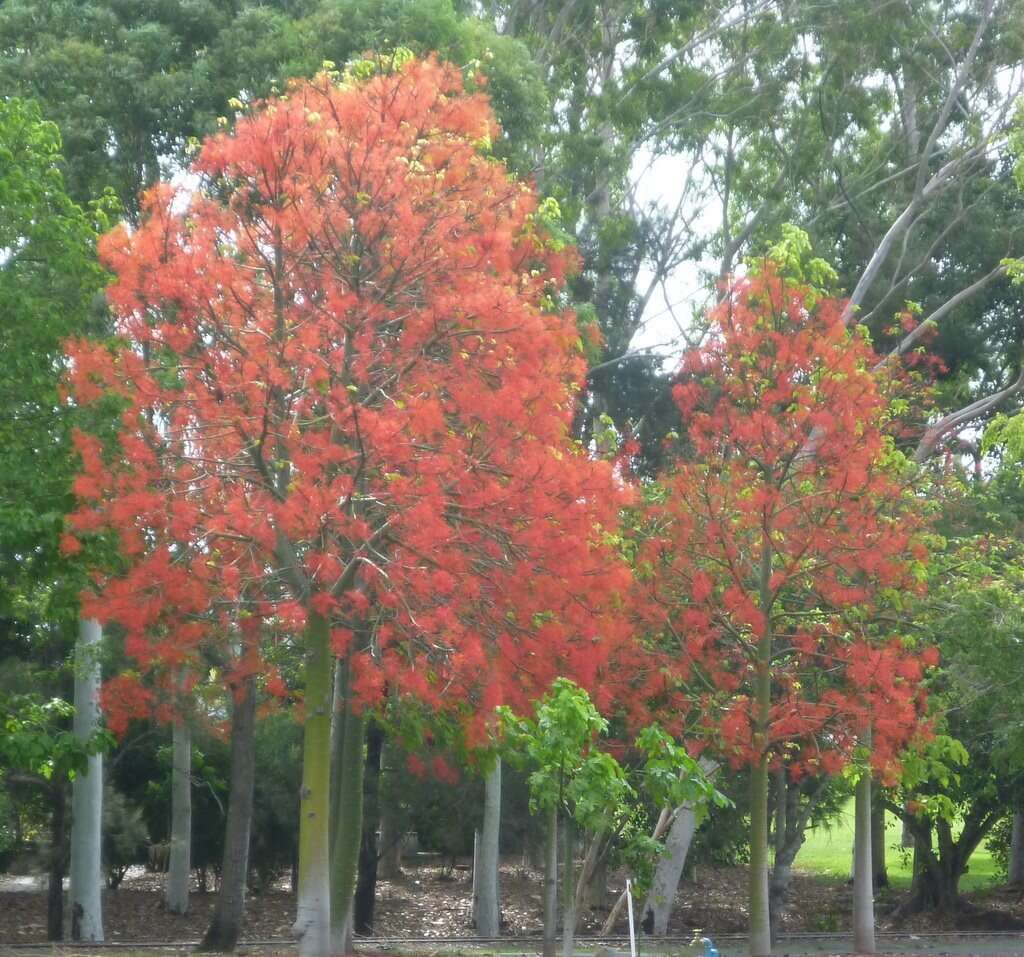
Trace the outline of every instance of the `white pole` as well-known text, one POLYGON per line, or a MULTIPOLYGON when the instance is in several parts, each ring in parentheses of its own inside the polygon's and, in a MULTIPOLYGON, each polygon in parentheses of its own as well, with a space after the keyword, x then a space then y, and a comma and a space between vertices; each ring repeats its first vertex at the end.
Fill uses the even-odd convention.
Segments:
POLYGON ((635 932, 632 897, 631 892, 631 882, 629 878, 626 881, 626 888, 630 942, 630 951, 631 957, 637 957, 635 932))

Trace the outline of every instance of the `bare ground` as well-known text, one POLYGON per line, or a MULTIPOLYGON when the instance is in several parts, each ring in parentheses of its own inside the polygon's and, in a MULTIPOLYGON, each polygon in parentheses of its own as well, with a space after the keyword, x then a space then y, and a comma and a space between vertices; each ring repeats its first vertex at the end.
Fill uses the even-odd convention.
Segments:
MULTIPOLYGON (((468 867, 445 870, 434 862, 407 867, 403 880, 379 883, 375 932, 379 937, 465 937, 474 934, 470 923, 471 881, 468 867)), ((215 894, 194 893, 189 914, 181 916, 168 913, 161 904, 161 874, 133 873, 117 891, 108 891, 105 898, 105 925, 109 942, 198 940, 206 928, 215 894)), ((747 875, 744 868, 700 868, 695 880, 683 881, 670 928, 671 936, 688 936, 698 929, 714 935, 745 932, 747 875)), ((883 894, 879 900, 879 928, 912 931, 968 930, 989 931, 1024 926, 1024 898, 1020 892, 995 889, 969 898, 976 910, 959 915, 924 914, 894 927, 883 916, 895 898, 883 894)), ((783 934, 840 932, 850 929, 851 887, 842 883, 798 873, 793 880, 791 903, 784 916, 783 934)), ((45 893, 37 886, 0 878, 0 946, 45 942, 45 893)), ((511 937, 541 933, 541 876, 527 866, 507 864, 502 868, 503 933, 511 937)), ((294 899, 284 884, 249 899, 243 937, 250 941, 287 938, 294 912, 294 899)), ((614 879, 604 907, 584 916, 581 933, 597 932, 616 896, 614 879)), ((626 933, 625 916, 615 931, 626 933)))

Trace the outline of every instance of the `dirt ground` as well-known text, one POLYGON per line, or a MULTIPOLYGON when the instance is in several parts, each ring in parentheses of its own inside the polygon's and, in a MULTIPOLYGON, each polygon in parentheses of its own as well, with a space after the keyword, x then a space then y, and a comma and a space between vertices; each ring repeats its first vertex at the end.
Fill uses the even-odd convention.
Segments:
MULTIPOLYGON (((448 871, 430 862, 406 867, 403 880, 379 883, 375 931, 379 937, 464 937, 470 934, 471 878, 467 866, 448 871)), ((110 942, 198 940, 206 928, 215 894, 193 894, 189 915, 168 914, 161 904, 161 876, 140 871, 129 876, 118 890, 106 892, 105 919, 107 938, 110 942)), ((747 920, 745 868, 700 868, 695 880, 683 881, 669 934, 686 937, 698 929, 713 935, 745 932, 747 920)), ((852 907, 850 886, 797 873, 794 878, 790 905, 784 916, 783 934, 848 931, 852 907)), ((969 902, 989 913, 987 917, 930 914, 895 926, 884 917, 896 899, 883 893, 879 900, 879 929, 908 931, 975 930, 1007 930, 1024 926, 1024 897, 1018 892, 994 890, 972 897, 969 902)), ((27 880, 0 880, 0 945, 43 942, 45 938, 45 893, 27 880)), ((502 870, 504 934, 513 937, 541 933, 541 878, 537 872, 525 866, 505 864, 502 870)), ((243 937, 251 941, 288 937, 295 902, 284 883, 249 899, 243 937)), ((581 934, 596 933, 616 896, 614 879, 604 909, 584 915, 581 934)), ((626 933, 625 916, 616 932, 626 933)))

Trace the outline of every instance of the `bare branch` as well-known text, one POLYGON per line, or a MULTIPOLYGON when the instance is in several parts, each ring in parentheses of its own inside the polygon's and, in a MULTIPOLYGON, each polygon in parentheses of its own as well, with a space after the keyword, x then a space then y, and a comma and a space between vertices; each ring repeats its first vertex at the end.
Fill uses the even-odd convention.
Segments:
POLYGON ((958 430, 973 420, 981 417, 1024 388, 1024 366, 1016 378, 1009 386, 990 396, 980 399, 957 411, 948 414, 929 427, 922 437, 915 451, 914 459, 918 464, 926 461, 933 453, 943 437, 958 430))

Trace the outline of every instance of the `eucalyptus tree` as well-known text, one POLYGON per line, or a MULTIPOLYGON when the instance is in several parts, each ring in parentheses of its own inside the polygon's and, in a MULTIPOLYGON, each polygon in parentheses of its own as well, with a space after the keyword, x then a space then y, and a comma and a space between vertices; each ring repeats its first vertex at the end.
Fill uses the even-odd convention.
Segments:
POLYGON ((1015 100, 1022 88, 1020 8, 1015 0, 988 0, 982 3, 778 3, 776 19, 749 20, 719 38, 717 56, 724 61, 742 57, 750 66, 723 81, 721 118, 710 142, 715 161, 706 168, 721 204, 718 273, 732 269, 738 244, 767 243, 785 220, 807 229, 817 250, 837 266, 840 286, 849 293, 848 321, 868 323, 879 347, 902 352, 918 347, 929 329, 938 333, 933 348, 946 364, 941 414, 921 431, 915 457, 924 461, 945 438, 1009 398, 1022 384, 1018 375, 1021 332, 1013 317, 1020 298, 1005 280, 1004 259, 1020 247, 1020 203, 1008 175, 1007 145, 1015 100), (910 303, 922 321, 908 331, 891 320, 910 303))
MULTIPOLYGON (((77 634, 78 592, 86 582, 81 560, 60 551, 64 512, 70 504, 74 459, 70 447, 71 415, 59 396, 63 338, 102 330, 102 312, 94 301, 106 282, 95 256, 96 231, 105 225, 111 205, 103 201, 84 211, 68 197, 60 169, 60 137, 55 124, 44 120, 36 104, 14 98, 0 101, 0 266, 0 349, 5 357, 0 376, 0 614, 5 648, 29 667, 34 694, 69 696, 71 672, 75 677, 75 731, 81 747, 96 737, 98 717, 96 705, 98 627, 94 621, 81 623, 82 643, 72 669, 70 652, 77 634)), ((100 941, 103 935, 99 896, 102 777, 100 752, 96 748, 80 762, 75 780, 72 857, 73 937, 100 941)), ((49 934, 58 940, 62 932, 60 881, 63 873, 62 846, 55 843, 51 865, 49 934)), ((58 762, 63 769, 46 775, 55 831, 62 831, 69 765, 58 762)), ((62 711, 48 711, 56 734, 62 711)))

